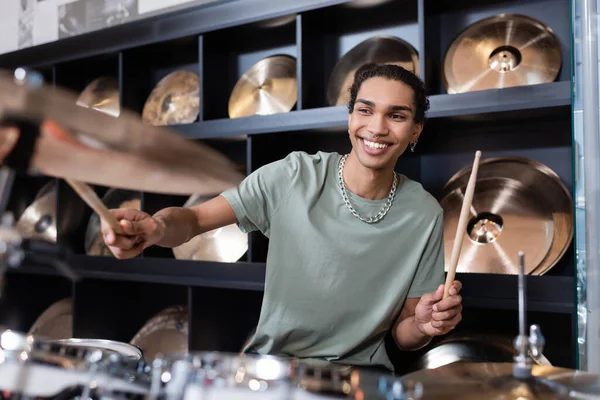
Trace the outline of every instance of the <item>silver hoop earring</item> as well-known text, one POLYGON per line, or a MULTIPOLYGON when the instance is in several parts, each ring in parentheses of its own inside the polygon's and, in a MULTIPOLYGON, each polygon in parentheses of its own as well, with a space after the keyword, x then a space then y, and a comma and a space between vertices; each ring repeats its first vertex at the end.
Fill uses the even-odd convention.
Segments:
POLYGON ((410 148, 411 152, 414 152, 415 150, 416 145, 418 141, 419 140, 415 140, 415 142, 410 143, 410 148))

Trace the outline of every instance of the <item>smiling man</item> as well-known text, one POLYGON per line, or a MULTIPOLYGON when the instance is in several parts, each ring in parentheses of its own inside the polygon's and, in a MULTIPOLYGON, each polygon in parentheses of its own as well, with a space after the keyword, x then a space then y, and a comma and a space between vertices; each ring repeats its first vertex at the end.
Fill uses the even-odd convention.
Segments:
POLYGON ((240 185, 203 204, 188 208, 170 207, 151 215, 131 209, 112 210, 129 236, 117 236, 104 222, 102 228, 106 243, 117 258, 132 258, 149 246, 175 247, 197 235, 234 222, 245 232, 258 230, 270 238, 263 305, 255 334, 244 349, 248 352, 357 366, 380 366, 394 370, 385 349, 384 338, 390 330, 399 348, 409 350, 421 348, 434 336, 446 334, 458 324, 461 318, 460 281, 453 282, 449 297, 443 300, 444 262, 442 209, 434 198, 418 183, 394 171, 397 159, 419 139, 429 104, 421 81, 415 75, 400 67, 391 65, 365 65, 357 71, 350 95, 348 131, 352 145, 350 154, 293 152, 285 158, 262 167, 248 176, 240 185))

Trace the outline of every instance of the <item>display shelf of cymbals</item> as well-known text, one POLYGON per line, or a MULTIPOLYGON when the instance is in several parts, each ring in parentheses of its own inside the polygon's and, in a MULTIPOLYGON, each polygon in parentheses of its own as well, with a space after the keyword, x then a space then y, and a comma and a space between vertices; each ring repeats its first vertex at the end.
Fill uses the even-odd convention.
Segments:
MULTIPOLYGON (((445 213, 446 262, 450 258, 462 201, 475 150, 482 151, 472 210, 457 267, 457 278, 463 282, 464 306, 470 310, 463 329, 478 328, 479 316, 498 315, 497 332, 513 334, 517 299, 517 250, 525 251, 527 263, 528 306, 543 328, 557 330, 546 345, 556 365, 574 366, 576 355, 564 349, 563 336, 575 344, 575 257, 573 249, 573 158, 571 122, 571 35, 570 2, 563 0, 495 0, 439 2, 420 0, 261 1, 262 7, 250 7, 232 2, 132 23, 0 56, 0 68, 30 67, 41 72, 48 85, 71 90, 80 108, 91 108, 118 121, 135 116, 141 125, 168 130, 223 154, 241 177, 294 151, 350 151, 347 129, 347 87, 353 72, 364 62, 395 63, 415 72, 425 80, 431 103, 428 120, 414 152, 407 151, 398 162, 397 170, 420 183, 440 201, 445 213)), ((18 175, 9 204, 21 231, 67 248, 66 262, 84 279, 71 287, 61 279, 59 269, 49 265, 26 264, 7 273, 7 301, 15 311, 33 291, 46 306, 72 294, 75 313, 73 333, 128 341, 144 321, 171 306, 188 306, 187 347, 238 350, 258 318, 264 283, 268 239, 260 233, 243 234, 234 226, 207 233, 176 249, 149 248, 132 260, 117 260, 104 248, 99 232, 99 217, 61 177, 47 178, 18 175), (45 287, 61 287, 55 292, 45 287)), ((202 194, 192 179, 153 180, 106 170, 107 164, 74 165, 109 208, 129 206, 153 213, 164 207, 195 204, 219 193, 217 187, 202 194)), ((0 324, 13 317, 0 311, 0 324)), ((33 323, 33 313, 21 326, 33 323)), ((71 121, 63 116, 66 129, 71 121)), ((150 138, 143 145, 154 146, 150 138)))

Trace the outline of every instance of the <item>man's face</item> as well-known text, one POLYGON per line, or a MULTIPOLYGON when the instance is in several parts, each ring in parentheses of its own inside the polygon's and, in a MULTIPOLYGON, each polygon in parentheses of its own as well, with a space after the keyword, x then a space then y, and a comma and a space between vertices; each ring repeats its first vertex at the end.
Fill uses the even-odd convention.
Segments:
POLYGON ((377 77, 364 80, 358 93, 354 107, 349 117, 349 125, 350 137, 354 152, 361 165, 373 169, 393 168, 398 158, 406 149, 409 144, 417 139, 422 129, 422 124, 417 124, 414 119, 415 108, 414 103, 414 90, 409 86, 402 82, 377 77))

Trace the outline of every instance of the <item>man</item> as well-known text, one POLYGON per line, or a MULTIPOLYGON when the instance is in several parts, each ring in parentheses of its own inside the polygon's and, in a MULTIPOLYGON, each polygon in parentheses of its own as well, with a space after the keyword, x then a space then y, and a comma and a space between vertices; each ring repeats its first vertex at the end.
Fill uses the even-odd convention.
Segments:
POLYGON ((348 129, 352 150, 348 155, 321 152, 311 155, 295 151, 283 159, 264 166, 248 176, 240 185, 203 204, 188 208, 169 207, 151 216, 135 210, 112 210, 129 237, 115 235, 106 224, 101 225, 105 242, 117 258, 132 258, 149 246, 175 247, 202 233, 234 222, 244 231, 259 230, 270 238, 263 305, 255 334, 246 347, 246 351, 315 361, 360 366, 381 366, 394 370, 385 349, 384 338, 390 329, 399 349, 417 350, 429 343, 433 336, 444 335, 456 326, 461 318, 460 282, 453 282, 448 298, 443 300, 444 262, 442 210, 437 201, 417 183, 394 171, 397 160, 410 144, 413 149, 423 128, 424 117, 429 105, 422 83, 415 75, 400 67, 389 65, 366 65, 357 71, 350 93, 348 129))

